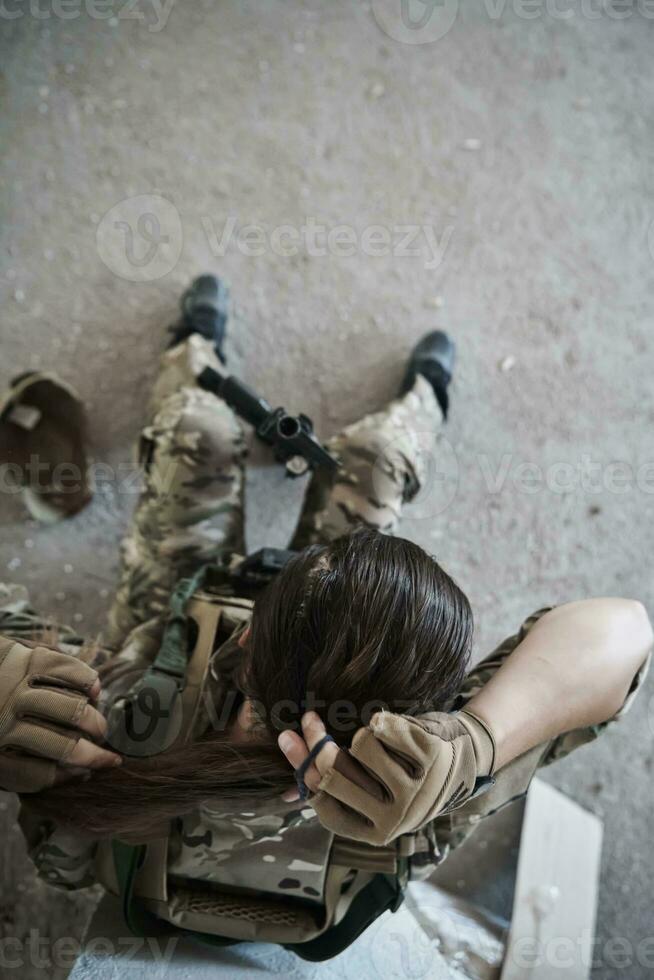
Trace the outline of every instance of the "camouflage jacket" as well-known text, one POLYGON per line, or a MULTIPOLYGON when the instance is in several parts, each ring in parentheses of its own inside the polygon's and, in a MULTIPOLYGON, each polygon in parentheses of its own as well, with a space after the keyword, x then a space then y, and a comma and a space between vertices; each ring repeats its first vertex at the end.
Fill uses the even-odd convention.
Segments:
MULTIPOLYGON (((296 898, 320 903, 328 860, 334 844, 333 835, 322 827, 309 803, 287 803, 278 798, 253 804, 250 800, 239 809, 222 807, 217 799, 172 823, 169 845, 168 874, 178 879, 200 880, 225 887, 296 898)), ((423 879, 473 832, 479 821, 525 793, 536 770, 592 740, 627 711, 645 677, 647 662, 636 676, 622 709, 609 721, 594 727, 575 730, 529 751, 496 773, 494 785, 485 793, 467 802, 454 811, 431 821, 417 833, 397 840, 398 853, 409 858, 409 879, 423 879)), ((28 818, 22 824, 38 874, 53 885, 69 890, 95 884, 94 861, 96 845, 75 835, 28 818)), ((542 609, 527 619, 516 634, 504 641, 469 673, 452 708, 459 708, 483 687, 546 609, 542 609)), ((222 644, 213 656, 211 675, 217 687, 211 696, 219 698, 227 668, 238 660, 239 649, 233 637, 222 644)))

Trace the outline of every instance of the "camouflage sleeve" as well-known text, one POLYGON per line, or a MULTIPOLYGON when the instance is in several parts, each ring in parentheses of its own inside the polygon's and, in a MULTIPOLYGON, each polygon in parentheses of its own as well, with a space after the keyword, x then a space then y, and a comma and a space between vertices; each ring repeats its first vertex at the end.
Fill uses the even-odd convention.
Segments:
MULTIPOLYGON (((70 891, 88 887, 96 884, 95 861, 97 842, 55 826, 34 812, 26 797, 20 809, 19 825, 26 841, 29 856, 39 877, 54 887, 70 891)), ((105 715, 109 713, 110 705, 141 676, 147 665, 137 658, 122 657, 102 648, 91 649, 90 662, 99 672, 103 685, 99 706, 105 715)), ((60 642, 57 649, 76 656, 78 652, 70 643, 64 645, 60 642)), ((147 624, 137 633, 145 636, 147 624)))
MULTIPOLYGON (((50 823, 38 817, 24 802, 20 808, 18 823, 25 839, 29 855, 35 867, 38 876, 53 886, 68 890, 83 888, 95 884, 94 863, 96 844, 76 835, 57 829, 50 823)), ((108 657, 107 653, 93 644, 87 643, 70 628, 59 624, 54 625, 38 616, 30 606, 25 589, 0 585, 0 622, 3 634, 28 645, 40 642, 72 657, 77 657, 97 669, 108 657)))
MULTIPOLYGON (((35 866, 38 876, 56 887, 68 890, 82 888, 94 884, 94 860, 96 844, 71 833, 55 829, 52 824, 40 818, 23 803, 20 810, 18 822, 26 842, 28 853, 35 866)), ((27 592, 23 587, 0 583, 0 625, 3 635, 26 644, 42 643, 71 656, 80 658, 97 669, 106 656, 105 652, 86 642, 69 627, 51 623, 38 615, 31 606, 27 592)))
MULTIPOLYGON (((29 856, 36 869, 37 875, 49 884, 65 890, 74 890, 95 885, 94 866, 97 843, 76 834, 56 828, 53 824, 39 817, 26 802, 22 802, 19 813, 18 823, 25 839, 29 856)), ((106 656, 104 651, 72 642, 58 641, 57 649, 71 656, 80 656, 97 669, 106 656)))
MULTIPOLYGON (((526 793, 532 778, 538 769, 566 756, 573 750, 598 738, 601 733, 622 717, 630 707, 645 679, 651 658, 651 653, 634 678, 625 702, 615 715, 603 723, 571 731, 533 748, 504 767, 495 776, 495 782, 487 792, 471 799, 461 807, 450 814, 436 818, 433 827, 440 848, 446 852, 464 841, 480 821, 526 793)), ((457 710, 462 707, 485 685, 541 617, 553 607, 544 607, 526 619, 517 633, 505 640, 469 673, 454 706, 457 710)))

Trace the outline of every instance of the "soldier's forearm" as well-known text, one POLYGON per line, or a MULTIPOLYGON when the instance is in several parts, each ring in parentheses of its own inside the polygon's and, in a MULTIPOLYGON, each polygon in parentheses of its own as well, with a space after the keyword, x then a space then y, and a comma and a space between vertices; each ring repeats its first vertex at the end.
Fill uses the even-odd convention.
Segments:
POLYGON ((497 769, 539 744, 574 729, 601 723, 614 715, 624 702, 634 677, 652 649, 653 635, 648 615, 640 602, 618 598, 603 598, 579 601, 557 607, 542 617, 483 689, 469 702, 468 707, 490 726, 497 740, 497 769))

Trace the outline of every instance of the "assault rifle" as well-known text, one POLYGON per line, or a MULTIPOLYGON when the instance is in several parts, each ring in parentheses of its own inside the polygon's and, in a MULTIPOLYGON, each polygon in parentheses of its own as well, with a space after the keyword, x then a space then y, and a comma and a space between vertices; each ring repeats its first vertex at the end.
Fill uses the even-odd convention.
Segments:
POLYGON ((312 420, 303 414, 296 416, 289 415, 283 407, 273 409, 269 403, 245 384, 233 376, 222 375, 211 367, 205 367, 197 379, 201 387, 215 394, 227 403, 237 415, 253 426, 259 439, 273 448, 275 458, 286 466, 287 475, 297 477, 318 466, 323 466, 334 472, 338 467, 338 460, 314 437, 312 420))

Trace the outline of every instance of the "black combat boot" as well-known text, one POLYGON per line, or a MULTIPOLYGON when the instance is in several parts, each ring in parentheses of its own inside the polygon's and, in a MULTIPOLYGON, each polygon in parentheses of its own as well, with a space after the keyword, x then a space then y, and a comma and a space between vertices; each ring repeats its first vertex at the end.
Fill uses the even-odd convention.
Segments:
POLYGON ((436 330, 427 334, 416 344, 409 361, 406 374, 399 394, 404 394, 413 387, 417 374, 421 375, 429 381, 432 386, 445 418, 448 414, 449 400, 447 389, 452 377, 456 350, 455 344, 445 332, 436 330))
POLYGON ((188 338, 190 334, 197 333, 213 342, 216 353, 224 365, 226 361, 223 349, 229 312, 229 289, 218 277, 208 274, 197 277, 183 295, 181 301, 182 316, 180 322, 171 328, 172 338, 170 348, 188 338))

